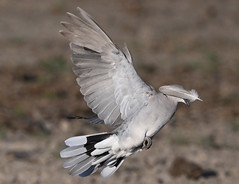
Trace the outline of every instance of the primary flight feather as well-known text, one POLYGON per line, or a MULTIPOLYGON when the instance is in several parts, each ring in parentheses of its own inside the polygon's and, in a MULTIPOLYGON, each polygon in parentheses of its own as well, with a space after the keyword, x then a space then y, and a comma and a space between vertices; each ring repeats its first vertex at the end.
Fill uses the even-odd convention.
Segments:
POLYGON ((103 123, 117 127, 111 132, 107 132, 89 135, 72 137, 66 140, 65 143, 68 147, 60 152, 61 158, 69 158, 62 167, 67 168, 71 167, 70 174, 84 177, 92 174, 102 167, 101 176, 106 177, 112 175, 120 166, 127 157, 135 153, 149 148, 152 143, 152 137, 171 119, 175 112, 179 101, 188 104, 196 100, 201 100, 195 90, 186 91, 182 86, 176 85, 169 85, 160 87, 158 93, 153 87, 148 85, 139 77, 134 68, 129 50, 125 45, 124 51, 119 50, 106 34, 83 9, 77 7, 78 16, 68 13, 67 14, 71 22, 60 22, 67 29, 59 32, 70 41, 70 47, 72 51, 72 61, 74 65, 73 70, 77 77, 76 79, 82 93, 87 104, 98 117, 89 118, 89 120, 95 123, 103 123))

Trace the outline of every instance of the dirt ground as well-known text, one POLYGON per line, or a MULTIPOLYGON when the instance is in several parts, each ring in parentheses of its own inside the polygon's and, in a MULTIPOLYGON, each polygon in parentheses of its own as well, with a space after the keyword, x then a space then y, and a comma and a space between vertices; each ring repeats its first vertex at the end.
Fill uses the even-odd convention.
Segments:
POLYGON ((43 0, 39 1, 25 0, 0 0, 0 166, 0 184, 40 184, 65 183, 69 184, 78 183, 144 183, 157 184, 182 183, 233 184, 238 183, 239 177, 239 50, 239 0, 225 0, 193 1, 187 0, 175 1, 164 0, 160 1, 126 0, 97 1, 87 0, 78 1, 74 0, 43 0), (70 52, 67 41, 57 31, 62 28, 59 22, 67 19, 66 15, 67 11, 75 13, 77 5, 86 10, 110 36, 120 48, 126 42, 132 54, 135 68, 143 79, 156 87, 167 84, 182 84, 186 89, 196 88, 204 102, 195 102, 189 108, 183 105, 179 105, 178 111, 170 123, 161 130, 154 139, 152 147, 148 150, 127 158, 121 167, 112 177, 105 179, 97 173, 87 178, 73 177, 69 176, 67 171, 61 167, 63 162, 59 155, 59 151, 64 148, 64 141, 67 137, 112 130, 104 125, 94 126, 82 121, 69 121, 66 117, 70 115, 87 115, 91 114, 84 101, 75 82, 75 77, 71 71, 70 52))

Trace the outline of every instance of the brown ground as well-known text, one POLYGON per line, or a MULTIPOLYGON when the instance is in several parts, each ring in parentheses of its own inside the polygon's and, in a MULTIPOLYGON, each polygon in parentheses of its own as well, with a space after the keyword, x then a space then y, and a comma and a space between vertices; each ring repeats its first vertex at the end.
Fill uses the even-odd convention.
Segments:
POLYGON ((239 175, 239 70, 239 1, 235 0, 193 1, 188 0, 170 1, 102 0, 98 1, 48 0, 35 1, 29 0, 0 0, 0 7, 0 167, 0 184, 14 183, 18 184, 87 183, 183 183, 204 183, 215 184, 222 183, 233 184, 238 183, 239 175), (108 128, 104 126, 93 126, 84 122, 74 121, 69 122, 65 117, 70 114, 85 115, 90 113, 85 104, 75 82, 75 78, 71 71, 70 54, 67 41, 58 34, 60 20, 66 20, 65 11, 75 12, 75 6, 80 6, 89 12, 119 46, 126 42, 133 56, 136 69, 143 79, 155 86, 173 83, 181 84, 187 88, 196 88, 204 101, 193 103, 189 109, 181 104, 174 118, 155 138, 152 147, 148 150, 128 158, 115 175, 107 179, 101 178, 98 173, 88 178, 72 177, 67 174, 67 170, 61 168, 62 161, 59 157, 59 152, 64 146, 63 141, 70 136, 106 131, 108 128))

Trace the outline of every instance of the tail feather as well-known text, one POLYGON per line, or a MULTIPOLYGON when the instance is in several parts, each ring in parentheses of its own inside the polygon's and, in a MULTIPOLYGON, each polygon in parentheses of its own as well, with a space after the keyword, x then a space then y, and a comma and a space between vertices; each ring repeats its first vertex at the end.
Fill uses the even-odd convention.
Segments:
POLYGON ((107 147, 109 148, 97 149, 96 149, 90 153, 92 154, 90 155, 95 156, 100 155, 110 150, 112 148, 107 147))
POLYGON ((87 170, 79 175, 79 176, 84 177, 86 177, 95 173, 99 168, 100 167, 102 166, 99 164, 97 165, 93 165, 87 170))
POLYGON ((60 152, 60 156, 63 158, 69 158, 63 165, 64 168, 72 168, 70 171, 70 175, 78 175, 84 177, 88 176, 92 174, 97 171, 101 167, 105 167, 102 172, 102 176, 106 177, 112 175, 119 167, 123 163, 124 158, 117 158, 111 151, 113 143, 117 140, 117 136, 115 134, 104 132, 106 133, 94 134, 90 135, 73 137, 66 140, 65 143, 68 147, 60 152))
POLYGON ((85 147, 81 146, 71 146, 73 147, 69 147, 65 149, 60 152, 60 156, 63 158, 66 158, 75 156, 80 155, 88 151, 87 150, 85 147))
POLYGON ((70 175, 74 176, 75 175, 79 175, 84 172, 88 169, 90 168, 92 163, 95 159, 94 157, 90 157, 88 158, 74 166, 70 171, 70 175))
POLYGON ((87 170, 83 172, 78 176, 84 177, 88 176, 92 174, 98 170, 98 166, 100 165, 93 165, 87 169, 87 170))
POLYGON ((68 146, 76 146, 85 145, 87 142, 88 144, 92 142, 92 143, 96 141, 100 141, 108 137, 109 137, 110 133, 104 132, 105 133, 93 134, 85 136, 80 136, 72 137, 66 140, 65 143, 68 146))
POLYGON ((111 166, 115 164, 117 160, 117 158, 111 158, 110 161, 109 159, 105 165, 107 166, 111 166))
POLYGON ((101 171, 101 175, 104 177, 108 177, 114 174, 116 170, 120 167, 123 162, 125 158, 126 157, 121 157, 117 159, 112 165, 108 165, 101 171))
POLYGON ((114 135, 112 136, 107 139, 105 139, 100 142, 98 142, 97 145, 96 143, 94 147, 97 149, 101 149, 109 147, 111 147, 114 142, 116 135, 114 135))
POLYGON ((65 163, 64 161, 63 168, 68 168, 72 167, 77 164, 88 158, 89 158, 89 156, 85 154, 81 155, 80 155, 67 160, 65 163))
POLYGON ((112 154, 107 154, 103 156, 92 163, 94 165, 96 165, 104 162, 112 157, 112 154))

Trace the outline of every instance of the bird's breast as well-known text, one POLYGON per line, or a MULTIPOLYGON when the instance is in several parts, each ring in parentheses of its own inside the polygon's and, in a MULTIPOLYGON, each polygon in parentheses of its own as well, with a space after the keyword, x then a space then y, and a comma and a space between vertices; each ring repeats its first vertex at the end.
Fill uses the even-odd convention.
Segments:
POLYGON ((146 136, 152 137, 153 136, 170 120, 176 109, 177 104, 171 103, 168 99, 167 101, 167 97, 161 96, 163 98, 157 99, 153 99, 149 104, 145 110, 143 117, 146 117, 141 122, 145 128, 146 130, 146 136))
POLYGON ((141 146, 146 136, 148 137, 152 137, 168 122, 175 111, 176 107, 172 106, 166 102, 162 100, 155 99, 151 98, 153 99, 149 101, 148 105, 142 108, 137 115, 129 121, 124 123, 118 128, 119 142, 120 148, 124 150, 129 150, 135 147, 141 146))

